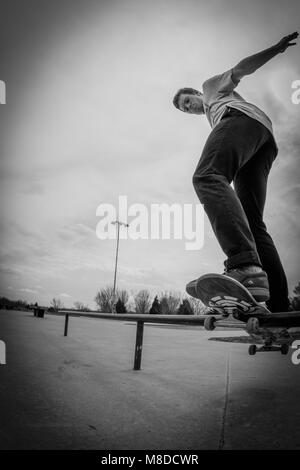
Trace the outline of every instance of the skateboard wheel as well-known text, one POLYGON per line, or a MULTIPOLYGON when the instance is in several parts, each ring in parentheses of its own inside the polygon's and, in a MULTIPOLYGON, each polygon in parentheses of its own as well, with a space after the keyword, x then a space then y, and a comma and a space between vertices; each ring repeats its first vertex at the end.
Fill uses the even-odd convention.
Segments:
POLYGON ((249 334, 253 334, 258 333, 259 327, 259 321, 257 318, 253 317, 249 319, 248 319, 246 327, 246 329, 249 334))
POLYGON ((204 322, 204 328, 209 331, 211 331, 215 329, 215 324, 216 320, 215 317, 211 316, 210 316, 206 318, 204 322))
POLYGON ((248 351, 249 355, 255 355, 257 351, 257 347, 254 343, 253 345, 250 345, 248 351))
POLYGON ((282 355, 287 355, 289 351, 289 345, 287 344, 283 344, 280 349, 282 355))

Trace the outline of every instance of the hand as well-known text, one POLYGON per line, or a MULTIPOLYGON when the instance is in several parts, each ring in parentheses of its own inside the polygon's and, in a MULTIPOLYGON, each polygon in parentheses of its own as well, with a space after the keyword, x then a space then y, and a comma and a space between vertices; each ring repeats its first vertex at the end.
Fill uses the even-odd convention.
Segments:
POLYGON ((276 46, 281 54, 283 52, 290 46, 292 46, 298 44, 295 42, 290 42, 292 41, 298 37, 298 32, 295 32, 291 34, 282 38, 276 45, 276 46))

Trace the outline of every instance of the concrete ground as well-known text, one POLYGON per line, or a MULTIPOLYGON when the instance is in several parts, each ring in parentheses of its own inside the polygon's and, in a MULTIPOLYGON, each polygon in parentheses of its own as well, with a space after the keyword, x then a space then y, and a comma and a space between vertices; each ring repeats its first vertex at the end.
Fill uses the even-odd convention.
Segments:
POLYGON ((46 315, 44 319, 34 318, 30 312, 2 311, 0 313, 0 340, 5 341, 7 349, 7 364, 0 366, 0 449, 157 449, 161 450, 182 449, 300 449, 300 366, 292 365, 291 354, 284 356, 276 352, 248 356, 248 344, 209 339, 246 336, 243 330, 206 332, 202 328, 171 325, 145 325, 142 371, 133 371, 133 359, 136 329, 133 323, 91 319, 70 318, 69 337, 63 337, 64 317, 46 315))

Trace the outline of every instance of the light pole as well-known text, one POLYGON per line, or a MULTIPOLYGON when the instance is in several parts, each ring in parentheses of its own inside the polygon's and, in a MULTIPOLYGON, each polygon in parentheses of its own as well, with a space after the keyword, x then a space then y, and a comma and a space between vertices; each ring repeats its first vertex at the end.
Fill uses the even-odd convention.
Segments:
POLYGON ((118 220, 116 220, 112 222, 113 225, 117 225, 117 246, 116 251, 115 266, 114 279, 113 294, 112 313, 115 313, 115 300, 116 288, 117 268, 118 261, 119 241, 119 237, 120 227, 121 225, 127 227, 129 227, 129 224, 122 222, 118 220))

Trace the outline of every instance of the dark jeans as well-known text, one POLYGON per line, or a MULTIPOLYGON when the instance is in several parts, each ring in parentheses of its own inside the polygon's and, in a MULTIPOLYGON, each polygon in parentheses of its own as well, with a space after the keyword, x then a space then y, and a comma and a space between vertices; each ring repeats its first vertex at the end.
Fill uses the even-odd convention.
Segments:
POLYGON ((263 220, 263 213, 265 202, 268 175, 277 153, 277 149, 273 138, 269 130, 256 120, 235 109, 231 108, 209 135, 193 177, 193 183, 197 194, 207 214, 220 245, 227 257, 225 264, 227 270, 245 265, 257 265, 263 267, 268 276, 270 291, 270 299, 267 303, 271 311, 285 311, 289 306, 287 280, 277 250, 263 220), (235 190, 230 186, 233 181, 235 190))

